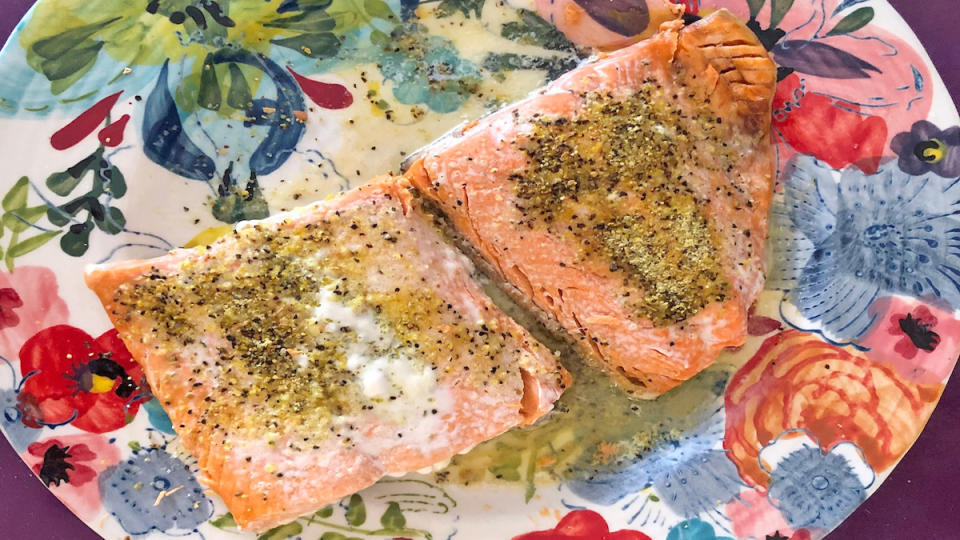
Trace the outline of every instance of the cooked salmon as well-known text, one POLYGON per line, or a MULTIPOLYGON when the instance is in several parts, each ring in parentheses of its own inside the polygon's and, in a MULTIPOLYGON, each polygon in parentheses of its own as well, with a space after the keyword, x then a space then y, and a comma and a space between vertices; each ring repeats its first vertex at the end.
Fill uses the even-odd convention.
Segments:
POLYGON ((748 310, 764 284, 764 250, 775 163, 769 129, 777 68, 752 32, 731 14, 722 9, 686 27, 680 20, 664 23, 655 37, 609 54, 602 54, 526 99, 451 134, 415 156, 405 173, 421 194, 437 205, 476 256, 519 298, 584 347, 587 354, 638 397, 651 398, 669 390, 711 364, 723 349, 744 344, 748 310))
POLYGON ((431 217, 421 211, 402 179, 384 178, 338 197, 258 222, 247 222, 209 246, 179 250, 158 258, 89 267, 86 276, 132 355, 142 365, 153 392, 168 413, 184 447, 196 457, 202 481, 220 495, 242 529, 265 531, 370 485, 383 476, 401 474, 435 465, 515 426, 528 424, 548 412, 569 382, 569 376, 546 349, 494 305, 474 281, 471 262, 443 240, 431 217))

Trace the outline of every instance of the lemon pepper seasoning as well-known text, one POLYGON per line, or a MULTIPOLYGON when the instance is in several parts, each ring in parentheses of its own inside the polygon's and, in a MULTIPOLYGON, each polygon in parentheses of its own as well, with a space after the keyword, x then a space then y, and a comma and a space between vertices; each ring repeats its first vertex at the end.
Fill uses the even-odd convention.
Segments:
POLYGON ((609 270, 623 276, 627 284, 641 292, 624 301, 639 315, 658 325, 674 324, 695 315, 707 304, 726 300, 730 288, 718 260, 716 235, 702 210, 709 201, 693 190, 686 180, 695 168, 718 169, 728 167, 735 159, 723 140, 727 131, 705 107, 690 114, 673 105, 656 82, 651 79, 630 95, 616 96, 608 92, 583 94, 581 111, 572 119, 540 117, 531 120, 533 127, 529 135, 515 144, 529 158, 528 168, 510 176, 527 226, 543 227, 560 236, 572 239, 579 250, 579 262, 606 259, 609 270), (700 158, 706 148, 714 155, 708 160, 700 158))
MULTIPOLYGON (((416 247, 422 235, 395 209, 330 216, 320 222, 294 226, 258 224, 234 232, 232 236, 207 249, 205 256, 188 258, 173 274, 155 269, 119 290, 115 302, 154 321, 160 338, 182 348, 198 346, 216 353, 193 371, 189 383, 195 389, 216 382, 206 399, 207 409, 190 412, 205 426, 252 433, 303 434, 314 440, 335 435, 351 445, 353 426, 342 419, 404 398, 404 387, 391 387, 385 395, 367 395, 348 356, 360 347, 366 358, 402 357, 415 372, 434 371, 437 377, 475 362, 490 382, 516 376, 501 368, 497 376, 485 375, 491 365, 500 365, 505 345, 513 336, 493 330, 484 322, 467 317, 442 298, 427 277, 416 247), (375 331, 334 321, 317 311, 326 301, 375 322, 375 331), (252 414, 236 415, 238 402, 252 414)), ((425 417, 436 407, 425 401, 422 412, 425 417)))

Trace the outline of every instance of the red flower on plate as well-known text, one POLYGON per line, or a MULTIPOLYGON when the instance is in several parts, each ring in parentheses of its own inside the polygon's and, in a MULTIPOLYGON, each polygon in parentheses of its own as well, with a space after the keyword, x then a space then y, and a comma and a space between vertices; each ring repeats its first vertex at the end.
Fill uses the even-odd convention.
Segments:
POLYGON ((119 449, 102 436, 89 434, 80 434, 52 438, 32 443, 22 455, 23 459, 44 484, 76 514, 86 520, 93 519, 100 507, 100 498, 97 476, 104 470, 118 463, 121 457, 119 449))
POLYGON ((858 166, 868 175, 876 172, 885 148, 888 130, 886 122, 883 118, 862 113, 859 106, 837 100, 810 90, 803 79, 796 74, 791 74, 778 84, 773 105, 773 127, 781 138, 796 152, 815 156, 836 169, 842 169, 851 164, 858 166))
POLYGON ((84 331, 67 325, 60 325, 43 330, 27 340, 20 352, 20 369, 25 380, 18 396, 18 404, 24 424, 31 427, 69 423, 84 431, 103 433, 121 428, 136 415, 140 404, 136 391, 142 383, 142 370, 132 358, 114 329, 95 339, 84 331))
POLYGON ((650 540, 649 536, 641 532, 633 530, 622 530, 611 532, 605 520, 599 513, 589 510, 574 510, 563 517, 554 529, 528 533, 517 536, 512 540, 650 540))
POLYGON ((67 444, 55 439, 48 439, 47 441, 33 443, 28 448, 28 454, 42 459, 31 467, 34 472, 47 487, 58 486, 62 483, 79 486, 96 478, 96 471, 84 463, 94 460, 97 456, 84 444, 67 444))

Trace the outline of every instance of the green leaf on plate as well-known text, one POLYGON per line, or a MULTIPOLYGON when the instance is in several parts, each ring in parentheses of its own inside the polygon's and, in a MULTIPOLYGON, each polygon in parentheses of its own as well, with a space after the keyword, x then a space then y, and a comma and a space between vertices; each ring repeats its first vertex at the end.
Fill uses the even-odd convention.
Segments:
POLYGON ((346 517, 347 523, 354 527, 362 525, 366 520, 366 510, 364 502, 362 498, 359 494, 355 494, 350 497, 346 513, 346 517))
POLYGON ((282 540, 296 536, 303 532, 303 527, 299 522, 295 521, 272 529, 257 537, 257 540, 282 540))
POLYGON ((124 176, 116 166, 111 166, 111 168, 107 169, 103 174, 107 181, 106 183, 110 193, 115 199, 119 199, 125 195, 127 188, 124 176))
POLYGON ((398 503, 396 502, 390 502, 386 510, 380 519, 381 524, 384 529, 391 530, 397 530, 405 528, 406 524, 406 520, 398 503))
POLYGON ((272 20, 264 23, 264 27, 280 28, 290 30, 297 30, 307 32, 320 32, 332 30, 336 27, 336 20, 326 12, 321 10, 311 10, 292 16, 272 20))
POLYGON ((395 18, 395 16, 392 10, 387 3, 382 0, 364 0, 363 5, 363 9, 368 15, 385 20, 391 20, 395 18))
POLYGON ((14 232, 23 232, 29 229, 30 225, 34 224, 42 217, 46 214, 48 206, 43 205, 35 207, 25 208, 11 211, 5 214, 2 219, 4 226, 14 232))
POLYGON ((200 78, 200 86, 198 92, 197 102, 199 106, 209 110, 216 111, 220 108, 222 101, 222 97, 217 76, 212 54, 208 54, 204 61, 200 78))
POLYGON ((229 512, 215 519, 210 522, 214 527, 222 529, 229 528, 233 528, 237 527, 235 520, 231 513, 229 512))
POLYGON ((439 17, 445 17, 450 16, 458 12, 462 13, 464 17, 469 18, 472 12, 479 19, 484 5, 485 0, 441 0, 435 11, 439 17))
POLYGON ((769 28, 777 27, 783 19, 794 3, 794 0, 771 0, 771 15, 769 28))
POLYGON ((323 519, 331 517, 334 511, 333 505, 328 505, 315 513, 314 512, 314 517, 323 519))
POLYGON ((80 182, 83 176, 75 177, 66 171, 52 173, 46 180, 46 186, 57 195, 64 196, 68 195, 80 182))
POLYGON ((333 34, 329 32, 321 33, 310 33, 283 39, 275 39, 270 42, 273 44, 300 52, 306 56, 319 59, 333 57, 338 51, 341 44, 340 40, 333 34))
POLYGON ((20 209, 26 206, 27 199, 29 188, 29 179, 25 176, 18 179, 7 193, 2 200, 2 208, 6 211, 10 211, 20 209))
POLYGON ((93 224, 89 221, 88 222, 71 225, 68 232, 61 237, 60 244, 62 251, 67 254, 75 257, 79 257, 86 253, 89 246, 89 235, 93 228, 93 224))
POLYGON ((12 259, 15 259, 27 254, 39 248, 60 234, 60 231, 51 231, 39 234, 20 241, 13 245, 9 246, 6 256, 12 259))
POLYGON ((873 20, 875 13, 874 9, 870 7, 863 7, 858 9, 846 16, 831 30, 827 34, 828 36, 846 34, 854 32, 862 28, 868 24, 873 20))
POLYGON ((506 38, 524 44, 540 46, 547 49, 571 51, 576 47, 555 27, 531 10, 521 9, 517 11, 520 16, 520 21, 512 21, 504 24, 501 29, 501 35, 506 38))
POLYGON ((120 209, 115 207, 109 207, 102 219, 94 219, 95 226, 110 235, 116 235, 123 231, 126 224, 126 220, 124 215, 120 209))
POLYGON ((100 50, 104 45, 104 42, 96 41, 82 47, 79 47, 62 56, 46 59, 41 64, 41 70, 48 80, 53 81, 65 79, 90 66, 95 61, 100 50))
POLYGON ((227 104, 234 109, 245 110, 252 105, 252 95, 247 81, 241 69, 234 63, 230 63, 228 66, 230 77, 230 83, 227 98, 227 104))
POLYGON ((761 10, 766 0, 747 0, 748 5, 750 14, 750 19, 755 19, 761 10))
POLYGON ((69 52, 80 45, 108 25, 120 19, 120 17, 116 17, 100 22, 69 29, 52 36, 37 41, 31 48, 34 53, 44 58, 50 59, 59 57, 69 52))

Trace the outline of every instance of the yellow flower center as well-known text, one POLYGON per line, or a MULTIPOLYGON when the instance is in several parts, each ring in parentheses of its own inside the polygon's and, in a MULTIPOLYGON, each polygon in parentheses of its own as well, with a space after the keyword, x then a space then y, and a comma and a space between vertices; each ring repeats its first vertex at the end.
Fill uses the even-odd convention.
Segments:
POLYGON ((91 386, 88 392, 96 394, 110 392, 113 388, 115 380, 110 378, 94 374, 91 377, 91 386))
POLYGON ((932 139, 922 142, 915 146, 914 153, 918 158, 927 163, 937 163, 941 161, 945 158, 948 149, 944 143, 938 139, 932 139))

